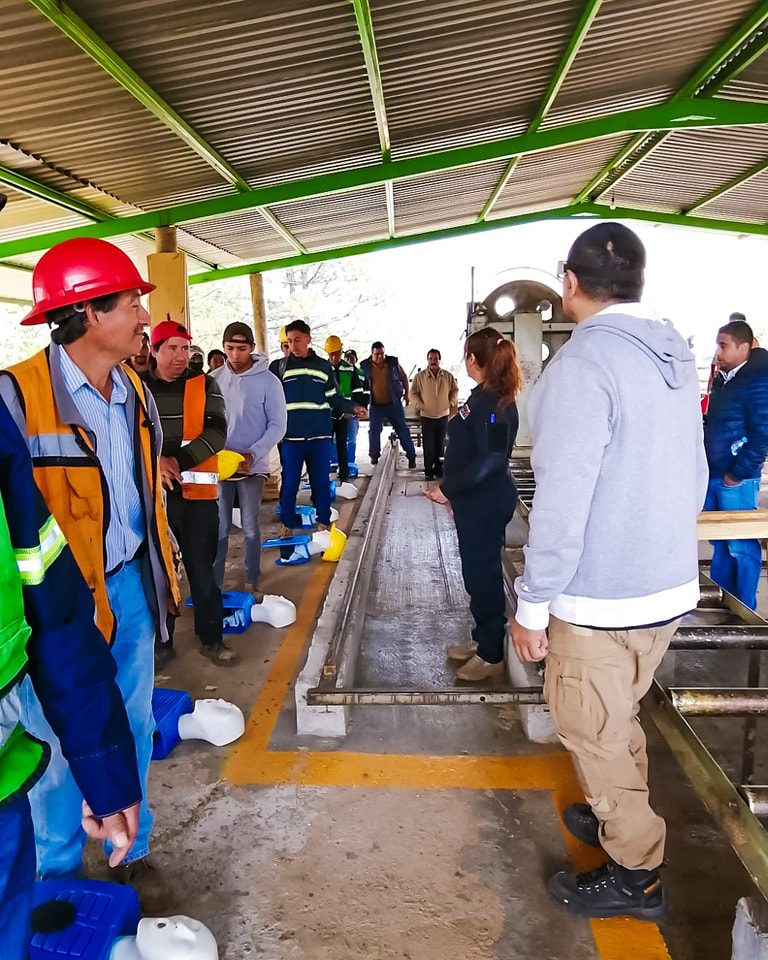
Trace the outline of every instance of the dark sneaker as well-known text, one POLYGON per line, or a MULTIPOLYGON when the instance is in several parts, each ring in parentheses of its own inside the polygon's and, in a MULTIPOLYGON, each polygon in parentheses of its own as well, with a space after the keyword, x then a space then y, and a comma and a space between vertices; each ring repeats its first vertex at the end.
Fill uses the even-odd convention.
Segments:
POLYGON ((435 479, 435 475, 431 473, 425 472, 425 478, 427 481, 431 481, 435 479))
POLYGON ((164 880, 162 872, 156 868, 148 858, 143 858, 124 865, 120 865, 110 869, 110 881, 134 887, 138 895, 144 915, 166 917, 177 911, 173 890, 164 880))
POLYGON ((379 460, 379 457, 375 457, 371 456, 370 459, 371 464, 374 465, 378 464, 379 460))
POLYGON ((558 873, 549 881, 548 890, 553 900, 580 915, 595 918, 630 917, 638 920, 655 921, 663 920, 666 915, 665 896, 659 871, 631 871, 609 861, 595 870, 579 874, 562 871, 558 873))
POLYGON ((207 658, 217 665, 226 666, 231 666, 235 664, 238 658, 236 653, 223 642, 211 645, 201 645, 200 651, 201 655, 207 658))
POLYGON ((408 459, 408 468, 411 469, 415 469, 416 465, 416 460, 415 458, 412 458, 408 459))
POLYGON ((155 647, 154 656, 155 670, 160 671, 166 667, 168 663, 176 657, 176 651, 169 642, 168 644, 157 644, 155 647))
POLYGON ((575 803, 568 806, 563 812, 563 820, 566 827, 573 836, 584 844, 597 848, 601 846, 599 838, 600 822, 587 803, 575 803))

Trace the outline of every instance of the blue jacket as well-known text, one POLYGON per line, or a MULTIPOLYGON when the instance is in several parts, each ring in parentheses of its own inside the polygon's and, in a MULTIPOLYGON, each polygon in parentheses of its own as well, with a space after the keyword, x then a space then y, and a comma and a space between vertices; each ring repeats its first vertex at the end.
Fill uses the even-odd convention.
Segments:
POLYGON ((754 348, 745 366, 729 382, 724 382, 722 374, 718 374, 712 385, 707 413, 704 419, 704 439, 710 477, 720 479, 726 474, 737 480, 759 478, 768 450, 768 351, 761 348, 754 348), (746 437, 746 441, 734 456, 731 446, 746 437))
MULTIPOLYGON (((28 673, 47 719, 59 739, 77 785, 96 816, 106 816, 137 803, 142 797, 134 744, 120 691, 115 683, 116 665, 96 624, 93 598, 67 546, 50 564, 41 583, 23 586, 25 616, 32 632, 28 644, 28 673)), ((27 549, 40 542, 40 532, 50 515, 34 482, 28 448, 6 406, 0 399, 0 489, 13 549, 27 549)), ((14 723, 14 689, 3 703, 0 742, 14 723)))
POLYGON ((287 415, 286 441, 330 438, 332 434, 332 424, 331 409, 345 413, 353 413, 355 404, 342 396, 332 368, 328 360, 320 358, 311 348, 306 358, 299 358, 292 355, 272 361, 269 369, 281 380, 285 396, 287 415))
MULTIPOLYGON (((387 356, 384 357, 389 371, 392 402, 396 402, 402 399, 403 395, 403 386, 400 375, 400 365, 397 357, 387 356)), ((370 357, 363 359, 360 365, 365 377, 368 391, 371 395, 371 406, 374 402, 372 393, 371 368, 372 362, 370 357)))

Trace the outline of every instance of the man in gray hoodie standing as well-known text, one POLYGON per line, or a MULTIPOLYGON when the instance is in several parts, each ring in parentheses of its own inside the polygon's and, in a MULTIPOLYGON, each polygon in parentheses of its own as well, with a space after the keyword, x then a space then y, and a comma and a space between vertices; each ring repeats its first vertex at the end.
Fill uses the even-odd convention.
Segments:
POLYGON ((281 383, 268 369, 269 361, 266 355, 253 353, 255 341, 252 330, 244 322, 233 322, 226 327, 223 337, 223 346, 228 362, 211 374, 216 380, 225 399, 227 426, 226 448, 242 454, 246 459, 233 478, 220 484, 219 503, 219 542, 214 571, 220 588, 223 583, 234 499, 237 490, 245 543, 245 590, 255 594, 257 601, 264 599, 258 588, 260 572, 261 542, 259 518, 265 479, 269 473, 269 456, 272 449, 284 438, 287 420, 286 405, 281 383))
POLYGON ((658 321, 639 303, 644 285, 645 251, 639 238, 622 224, 601 223, 577 237, 561 270, 564 310, 578 324, 570 340, 557 352, 531 393, 528 412, 534 440, 531 460, 536 482, 524 574, 516 581, 517 609, 511 637, 520 660, 546 660, 545 693, 559 738, 572 755, 588 804, 574 804, 563 813, 566 826, 579 840, 604 849, 610 859, 595 871, 583 874, 557 873, 548 884, 553 899, 589 917, 631 916, 654 921, 665 916, 665 899, 659 870, 664 857, 665 823, 649 806, 645 738, 638 720, 639 705, 683 615, 698 603, 697 517, 705 498, 707 479, 695 358, 670 323, 658 321))

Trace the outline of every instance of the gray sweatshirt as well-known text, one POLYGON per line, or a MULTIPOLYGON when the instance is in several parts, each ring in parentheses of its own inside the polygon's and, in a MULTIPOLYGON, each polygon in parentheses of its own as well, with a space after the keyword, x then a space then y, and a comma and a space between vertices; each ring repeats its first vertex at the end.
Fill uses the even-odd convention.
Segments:
POLYGON ((609 307, 578 325, 569 341, 558 351, 531 392, 528 413, 533 436, 532 464, 536 482, 524 574, 514 583, 518 599, 517 622, 531 629, 546 629, 550 614, 576 625, 618 629, 664 622, 693 609, 698 602, 697 517, 705 498, 708 474, 705 458, 697 376, 693 354, 670 323, 649 319, 647 309, 636 303, 609 307))
POLYGON ((286 430, 287 412, 282 384, 268 369, 268 356, 255 353, 253 367, 241 374, 234 373, 228 362, 210 374, 216 379, 225 400, 227 425, 227 449, 253 455, 253 465, 249 474, 269 474, 269 453, 283 438, 286 430))

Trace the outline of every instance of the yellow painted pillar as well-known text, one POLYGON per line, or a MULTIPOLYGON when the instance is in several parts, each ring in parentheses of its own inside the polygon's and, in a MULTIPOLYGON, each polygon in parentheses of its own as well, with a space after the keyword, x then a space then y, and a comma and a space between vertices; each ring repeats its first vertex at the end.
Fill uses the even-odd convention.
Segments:
POLYGON ((155 228, 156 252, 147 257, 149 282, 156 284, 156 289, 149 294, 149 310, 152 327, 169 318, 182 324, 190 330, 186 255, 176 247, 176 226, 155 228))
POLYGON ((255 350, 260 353, 268 353, 267 338, 266 313, 263 283, 263 276, 259 273, 249 274, 254 324, 255 350))

